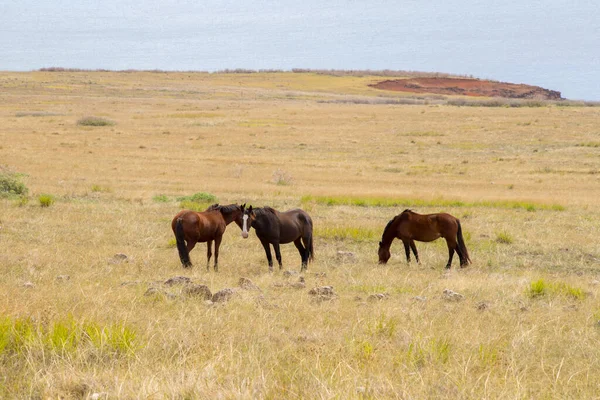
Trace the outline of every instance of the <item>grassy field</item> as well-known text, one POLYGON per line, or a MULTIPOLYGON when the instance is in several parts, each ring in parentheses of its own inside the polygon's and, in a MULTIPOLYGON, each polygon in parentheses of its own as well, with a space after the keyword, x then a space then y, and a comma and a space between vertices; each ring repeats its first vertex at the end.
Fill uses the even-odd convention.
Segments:
POLYGON ((462 107, 438 104, 439 97, 422 98, 428 105, 393 104, 409 95, 382 92, 367 86, 382 77, 282 73, 230 74, 126 72, 1 72, 0 77, 0 179, 15 177, 29 188, 25 196, 0 196, 0 398, 415 398, 600 398, 600 210, 600 107, 565 107, 555 104, 533 107, 462 107), (192 251, 193 270, 181 268, 169 223, 182 206, 195 206, 183 198, 201 192, 213 194, 221 204, 241 203, 285 209, 303 207, 315 220, 315 259, 299 283, 300 258, 293 245, 282 246, 284 270, 269 275, 265 255, 253 231, 246 241, 235 224, 229 225, 221 249, 219 272, 206 271, 204 243, 192 251), (460 218, 473 265, 444 271, 447 254, 445 242, 417 243, 422 264, 406 264, 401 244, 394 242, 389 264, 377 265, 377 245, 387 221, 407 207, 421 213, 448 212, 460 218), (213 304, 189 291, 189 285, 165 285, 166 279, 183 275, 215 292, 225 288, 238 288, 229 302, 213 304), (335 297, 324 299, 309 294, 317 286, 333 286, 335 297), (250 279, 260 290, 239 289, 241 277, 250 279), (464 296, 456 301, 443 296, 446 288, 464 296))

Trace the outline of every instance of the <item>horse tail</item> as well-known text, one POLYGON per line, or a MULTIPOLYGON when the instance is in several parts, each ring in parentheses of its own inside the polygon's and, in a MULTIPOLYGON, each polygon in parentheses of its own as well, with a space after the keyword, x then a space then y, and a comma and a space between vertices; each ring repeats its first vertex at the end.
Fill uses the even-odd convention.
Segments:
POLYGON ((307 246, 307 249, 309 253, 308 257, 311 262, 314 260, 314 254, 313 241, 312 228, 311 230, 307 246))
POLYGON ((457 219, 458 228, 457 233, 457 240, 460 251, 463 257, 462 256, 461 264, 466 265, 470 264, 472 262, 469 255, 467 248, 464 241, 461 225, 459 220, 457 219))
POLYGON ((192 266, 190 259, 188 250, 184 240, 185 239, 182 221, 182 217, 178 217, 176 221, 175 232, 176 242, 179 255, 181 262, 185 268, 192 266))
POLYGON ((308 230, 307 240, 305 244, 306 248, 308 252, 308 259, 312 262, 314 259, 313 235, 313 222, 309 215, 305 213, 303 216, 307 225, 309 229, 308 230))

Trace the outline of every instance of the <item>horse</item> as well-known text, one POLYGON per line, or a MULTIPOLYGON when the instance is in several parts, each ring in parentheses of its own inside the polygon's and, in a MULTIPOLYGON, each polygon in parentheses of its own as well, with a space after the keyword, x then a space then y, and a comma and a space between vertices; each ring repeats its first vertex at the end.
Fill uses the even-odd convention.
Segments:
POLYGON ((446 240, 449 252, 449 258, 445 268, 450 269, 455 250, 459 257, 461 267, 468 266, 471 262, 463 237, 461 225, 459 219, 447 213, 428 214, 424 215, 419 214, 407 209, 389 221, 384 230, 379 246, 378 254, 380 264, 386 264, 390 257, 390 248, 392 241, 396 238, 402 240, 406 254, 407 262, 410 262, 410 249, 412 249, 418 264, 419 258, 416 246, 414 241, 430 242, 442 237, 446 240))
POLYGON ((223 206, 218 204, 213 204, 207 208, 204 212, 197 212, 189 210, 184 210, 180 212, 173 218, 171 226, 175 235, 178 252, 182 264, 184 268, 193 267, 188 254, 198 242, 207 242, 207 270, 210 270, 210 259, 212 255, 211 247, 214 240, 215 246, 214 271, 218 271, 218 262, 219 248, 227 225, 241 217, 244 211, 245 204, 243 205, 232 204, 223 206))
POLYGON ((247 239, 250 228, 254 228, 256 234, 264 248, 268 262, 270 272, 273 272, 273 261, 269 244, 273 244, 280 271, 282 268, 282 260, 280 250, 280 244, 294 243, 300 254, 302 262, 301 272, 307 269, 308 262, 313 260, 314 253, 313 246, 313 223, 311 217, 304 211, 300 209, 295 209, 284 212, 280 212, 270 207, 256 208, 249 207, 248 209, 244 210, 243 215, 238 221, 238 225, 242 228, 242 237, 247 239))

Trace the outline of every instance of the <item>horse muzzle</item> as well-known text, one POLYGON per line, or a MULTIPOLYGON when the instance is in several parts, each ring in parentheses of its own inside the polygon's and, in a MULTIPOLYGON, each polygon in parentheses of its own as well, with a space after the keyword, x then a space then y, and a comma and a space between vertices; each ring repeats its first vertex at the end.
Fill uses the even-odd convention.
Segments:
POLYGON ((249 236, 247 232, 242 232, 241 234, 244 239, 248 238, 248 236, 249 236))

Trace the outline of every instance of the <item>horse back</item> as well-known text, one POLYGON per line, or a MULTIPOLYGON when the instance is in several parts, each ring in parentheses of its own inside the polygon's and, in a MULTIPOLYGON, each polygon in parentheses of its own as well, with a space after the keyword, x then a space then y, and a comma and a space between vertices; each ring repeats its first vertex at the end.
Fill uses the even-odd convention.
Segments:
POLYGON ((281 243, 289 243, 303 236, 312 235, 312 226, 313 228, 312 220, 308 213, 301 209, 294 209, 288 211, 279 213, 280 229, 280 237, 281 243))
POLYGON ((177 220, 181 220, 185 237, 193 239, 199 242, 203 242, 215 239, 216 236, 222 235, 226 228, 226 224, 222 214, 218 211, 211 211, 197 212, 189 210, 183 210, 176 215, 172 222, 172 227, 175 232, 177 220))
POLYGON ((411 211, 400 214, 399 236, 419 241, 428 242, 435 240, 441 237, 456 237, 458 226, 458 220, 451 215, 446 213, 424 214, 419 214, 411 211))

